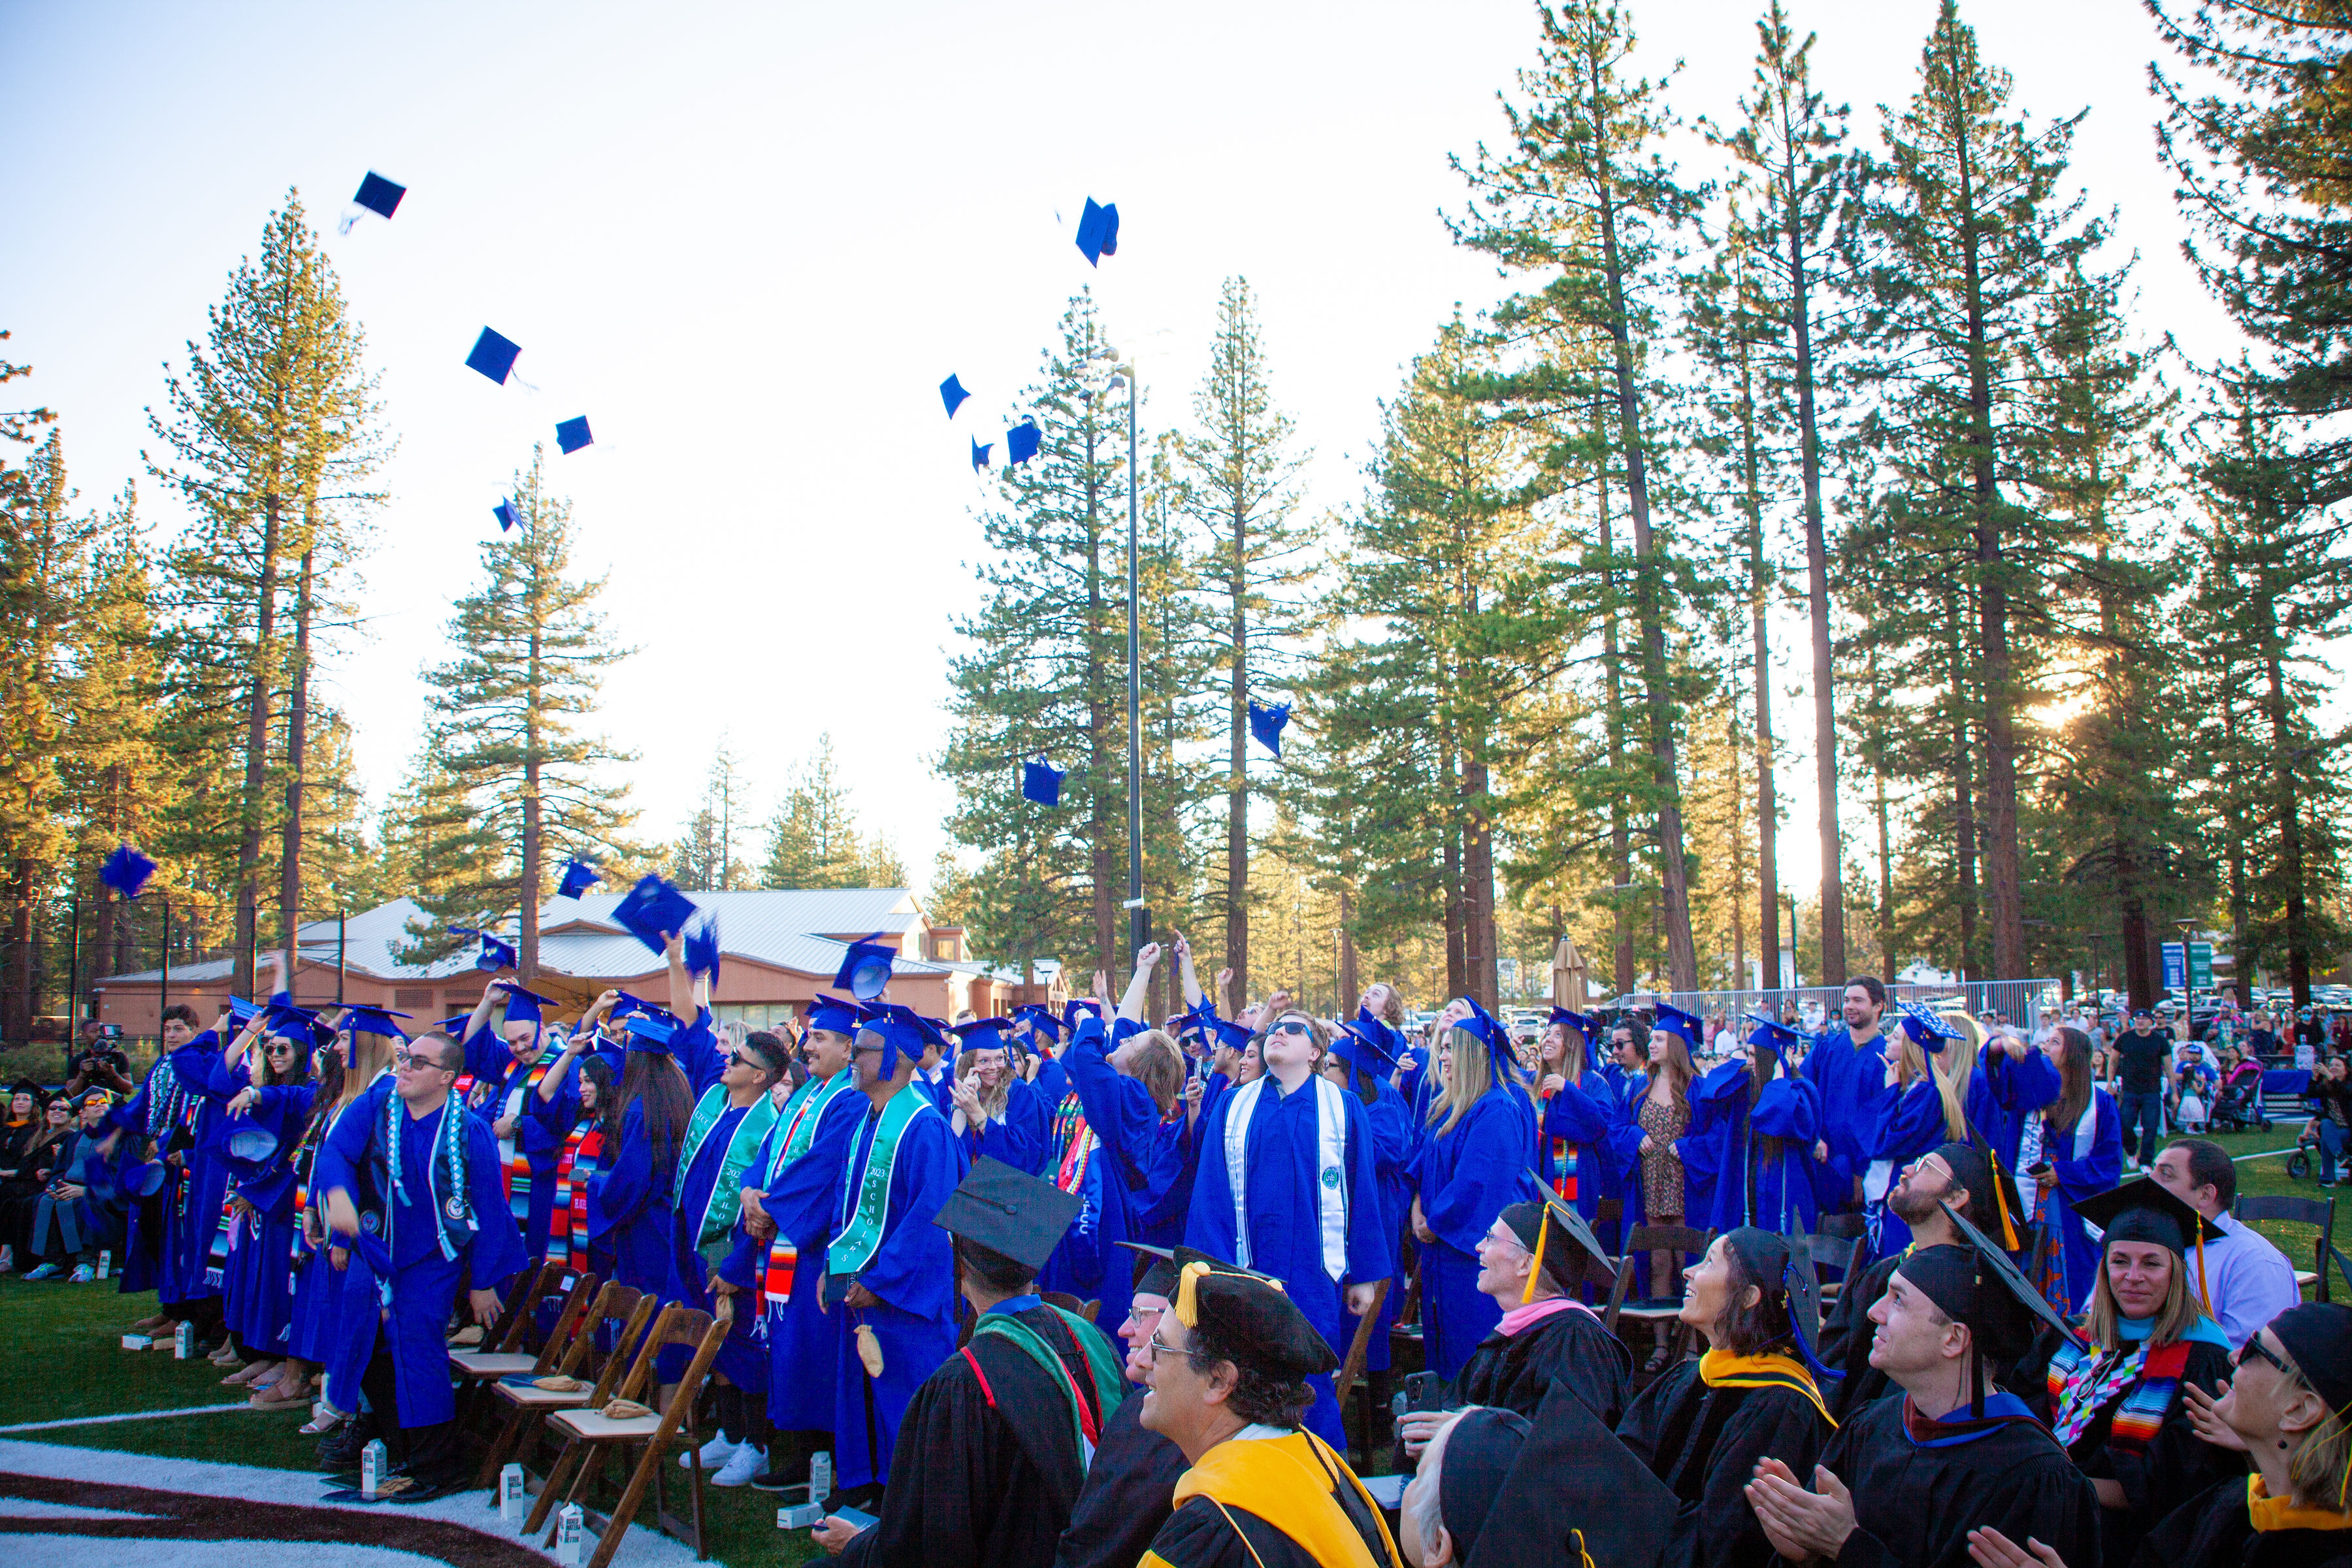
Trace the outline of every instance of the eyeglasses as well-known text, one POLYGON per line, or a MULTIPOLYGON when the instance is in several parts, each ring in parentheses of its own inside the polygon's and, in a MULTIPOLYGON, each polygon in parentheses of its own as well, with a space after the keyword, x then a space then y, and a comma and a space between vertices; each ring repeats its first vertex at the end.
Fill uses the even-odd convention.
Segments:
POLYGON ((1144 1349, 1156 1363, 1159 1354, 1163 1352, 1189 1355, 1189 1352, 1169 1344, 1160 1336, 1156 1327, 1145 1342, 1144 1349))
POLYGON ((2263 1345, 2258 1335, 2248 1339, 2232 1358, 2235 1365, 2242 1367, 2248 1356, 2252 1355, 2269 1363, 2282 1374, 2292 1375, 2292 1370, 2284 1360, 2263 1345))
POLYGON ((1311 1026, 1304 1019, 1282 1019, 1270 1026, 1266 1032, 1270 1035, 1280 1034, 1291 1034, 1307 1035, 1311 1034, 1311 1026))

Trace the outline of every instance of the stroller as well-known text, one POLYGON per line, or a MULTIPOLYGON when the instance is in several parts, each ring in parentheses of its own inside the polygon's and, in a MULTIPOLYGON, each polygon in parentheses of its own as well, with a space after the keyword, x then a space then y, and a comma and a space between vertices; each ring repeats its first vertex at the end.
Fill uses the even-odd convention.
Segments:
POLYGON ((2263 1103, 2263 1069, 2258 1062, 2242 1061, 2234 1068, 2214 1094, 2209 1122, 2210 1131, 2242 1131, 2268 1125, 2263 1103))

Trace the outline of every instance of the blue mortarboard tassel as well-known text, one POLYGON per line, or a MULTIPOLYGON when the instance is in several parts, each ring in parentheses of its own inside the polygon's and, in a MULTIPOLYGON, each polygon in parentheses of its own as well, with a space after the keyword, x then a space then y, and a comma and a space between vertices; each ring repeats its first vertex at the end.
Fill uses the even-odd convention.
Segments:
POLYGON ((696 914, 696 905, 674 886, 660 877, 650 874, 641 879, 614 910, 614 919, 656 953, 666 952, 664 933, 682 934, 696 914))
POLYGON ((1115 204, 1098 204, 1090 196, 1087 199, 1077 230, 1076 244, 1092 266, 1097 265, 1102 256, 1117 254, 1118 215, 1115 204))
POLYGON ((881 933, 877 931, 863 940, 850 944, 833 983, 864 1003, 879 996, 889 982, 894 950, 875 941, 881 933))
POLYGON ((103 885, 120 893, 127 900, 136 900, 157 868, 157 862, 136 850, 125 842, 110 854, 100 868, 100 878, 103 885))
POLYGON ((939 388, 948 416, 952 418, 961 405, 970 395, 961 384, 958 376, 952 374, 940 384, 939 388))
POLYGON ((975 439, 971 442, 971 464, 973 469, 977 471, 988 466, 994 443, 980 443, 975 439))
POLYGON ((510 500, 502 500, 493 510, 494 516, 499 522, 502 531, 509 531, 518 521, 518 515, 510 500))
POLYGON ((1006 430, 1006 443, 1009 465, 1015 466, 1026 462, 1035 456, 1041 443, 1041 433, 1034 418, 1030 417, 1006 430))
POLYGON ((506 383, 520 354, 519 346, 489 328, 484 327, 465 363, 470 368, 502 385, 506 383))
POLYGON ((1276 757, 1280 757, 1280 736, 1288 722, 1292 704, 1286 702, 1276 705, 1262 704, 1254 698, 1248 700, 1248 726, 1254 737, 1276 757))
POLYGON ((1058 806, 1062 784, 1066 775, 1066 770, 1054 768, 1042 751, 1035 761, 1022 762, 1021 793, 1029 802, 1050 807, 1058 806))
POLYGON ((684 958, 688 973, 708 973, 716 985, 720 967, 720 949, 718 924, 714 911, 705 910, 694 926, 684 934, 684 958))
POLYGON ((586 416, 583 416, 561 422, 556 426, 558 443, 562 453, 568 455, 593 443, 586 416))
POLYGON ((574 858, 567 863, 559 889, 560 896, 576 900, 583 896, 590 887, 602 879, 592 864, 574 858))
POLYGON ((371 171, 366 175, 352 200, 356 205, 387 219, 393 217, 407 188, 371 171))

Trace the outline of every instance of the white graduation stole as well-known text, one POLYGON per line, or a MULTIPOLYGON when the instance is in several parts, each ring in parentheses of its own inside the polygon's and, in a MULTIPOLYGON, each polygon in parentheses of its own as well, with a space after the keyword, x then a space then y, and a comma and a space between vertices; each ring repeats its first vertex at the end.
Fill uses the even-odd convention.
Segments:
MULTIPOLYGON (((1345 1166, 1346 1116, 1341 1089, 1318 1073, 1307 1079, 1316 1097, 1318 1149, 1317 1191, 1324 1273, 1335 1283, 1346 1277, 1348 1197, 1345 1166)), ((1264 1075, 1234 1091, 1224 1128, 1224 1159, 1234 1205, 1235 1263, 1245 1268, 1252 1267, 1247 1205, 1246 1143, 1250 1118, 1271 1077, 1264 1075)))

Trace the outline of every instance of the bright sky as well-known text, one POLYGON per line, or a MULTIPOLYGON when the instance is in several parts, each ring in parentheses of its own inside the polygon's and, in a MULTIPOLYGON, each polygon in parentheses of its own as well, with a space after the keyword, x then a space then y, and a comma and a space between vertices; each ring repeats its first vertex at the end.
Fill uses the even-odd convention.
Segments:
MULTIPOLYGON (((176 528, 175 505, 144 476, 145 409, 289 186, 299 189, 366 333, 399 446, 365 573, 370 616, 322 672, 323 693, 354 719, 365 784, 382 800, 415 750, 449 602, 475 584, 492 508, 541 438, 575 511, 581 566, 613 572, 610 624, 635 654, 608 679, 604 727, 644 755, 632 777, 646 839, 672 838, 694 806, 722 735, 764 807, 820 731, 829 731, 865 822, 888 830, 920 881, 951 797, 926 763, 941 741, 950 618, 969 603, 979 542, 966 437, 995 438, 1073 290, 1094 284, 1117 342, 1143 356, 1149 423, 1187 412, 1223 278, 1243 273, 1258 292, 1276 394, 1312 448, 1311 511, 1353 500, 1381 400, 1458 300, 1480 307, 1502 290, 1488 265, 1451 245, 1437 213, 1465 199, 1446 158, 1503 132, 1495 96, 1535 54, 1535 10, 1524 1, 1132 4, 645 5, 61 5, 0 0, 0 205, 12 243, 0 247, 0 356, 36 366, 28 397, 59 411, 70 472, 91 508, 135 477, 149 522, 176 528), (396 218, 335 236, 334 222, 370 168, 411 187, 396 218), (461 363, 485 323, 521 344, 528 391, 493 386, 461 363), (1120 252, 1090 272, 1069 232, 1087 195, 1119 205, 1120 252), (597 444, 554 458, 553 424, 586 413, 597 444), (934 388, 951 371, 977 395, 950 425, 934 388)), ((2096 205, 2120 207, 2119 247, 2140 252, 2141 322, 2210 356, 2229 332, 2177 255, 2181 226, 2154 152, 2146 67, 2160 47, 2137 0, 1975 0, 1962 10, 2037 117, 2089 108, 2074 168, 2096 205)), ((1795 20, 1820 32, 1815 78, 1874 146, 1875 103, 1907 98, 1934 0, 1795 0, 1795 20)), ((1672 100, 1684 115, 1732 116, 1753 59, 1755 0, 1636 0, 1647 70, 1685 61, 1672 100)), ((1783 886, 1816 879, 1808 705, 1782 700, 1796 778, 1784 782, 1783 886)), ((1781 626, 1783 689, 1810 682, 1800 626, 1781 626)))

